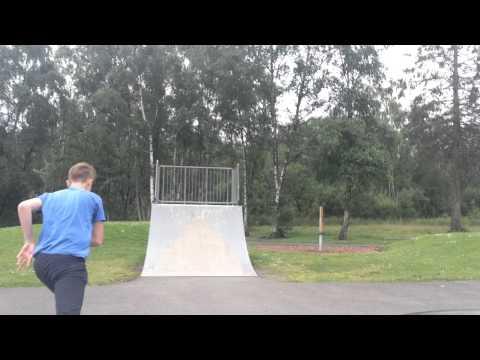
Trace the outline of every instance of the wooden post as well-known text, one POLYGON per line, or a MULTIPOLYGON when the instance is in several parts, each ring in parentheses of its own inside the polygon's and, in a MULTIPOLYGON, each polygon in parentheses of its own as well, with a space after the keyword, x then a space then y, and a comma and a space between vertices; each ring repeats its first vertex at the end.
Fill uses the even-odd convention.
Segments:
POLYGON ((318 250, 321 251, 322 249, 323 240, 324 228, 324 211, 323 207, 320 207, 319 210, 319 246, 318 250))

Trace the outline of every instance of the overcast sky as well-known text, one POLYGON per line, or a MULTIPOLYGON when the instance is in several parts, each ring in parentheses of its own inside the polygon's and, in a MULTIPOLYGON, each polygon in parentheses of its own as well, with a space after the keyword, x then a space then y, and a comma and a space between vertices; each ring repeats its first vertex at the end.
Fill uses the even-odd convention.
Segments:
MULTIPOLYGON (((390 49, 385 50, 383 54, 381 54, 381 59, 385 67, 386 77, 392 79, 397 80, 404 77, 404 70, 409 67, 413 67, 414 65, 415 57, 418 45, 397 45, 389 48, 390 49)), ((406 90, 406 94, 405 98, 401 102, 404 107, 409 105, 413 99, 413 95, 411 91, 406 90)))

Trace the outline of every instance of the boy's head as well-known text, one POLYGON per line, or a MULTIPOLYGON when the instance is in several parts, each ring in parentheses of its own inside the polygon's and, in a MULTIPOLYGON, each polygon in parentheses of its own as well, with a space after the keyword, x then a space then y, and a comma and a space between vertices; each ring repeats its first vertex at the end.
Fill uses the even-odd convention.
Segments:
POLYGON ((96 178, 96 172, 95 168, 91 165, 85 162, 81 162, 72 166, 69 170, 68 175, 67 186, 74 184, 80 185, 82 187, 86 190, 91 191, 92 185, 96 178))

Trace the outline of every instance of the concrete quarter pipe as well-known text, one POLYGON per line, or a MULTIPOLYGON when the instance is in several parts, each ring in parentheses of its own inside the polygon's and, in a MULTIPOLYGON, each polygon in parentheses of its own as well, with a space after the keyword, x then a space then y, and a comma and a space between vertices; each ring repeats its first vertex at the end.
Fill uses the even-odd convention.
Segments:
POLYGON ((244 235, 242 211, 241 206, 233 205, 203 205, 181 204, 152 204, 148 243, 142 276, 257 276, 251 264, 244 235))

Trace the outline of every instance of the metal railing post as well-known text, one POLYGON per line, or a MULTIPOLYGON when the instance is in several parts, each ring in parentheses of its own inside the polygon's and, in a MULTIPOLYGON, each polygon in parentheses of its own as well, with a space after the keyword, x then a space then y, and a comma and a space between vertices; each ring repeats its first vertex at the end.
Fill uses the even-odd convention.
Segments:
POLYGON ((184 168, 184 194, 183 198, 185 204, 186 202, 186 174, 187 168, 184 168))
POLYGON ((205 187, 206 188, 205 195, 205 202, 209 203, 208 202, 208 168, 206 168, 205 183, 206 184, 205 187))
POLYGON ((156 161, 155 170, 155 179, 154 198, 154 202, 158 202, 159 198, 159 167, 158 160, 156 161))
POLYGON ((231 173, 230 179, 231 177, 231 184, 230 189, 231 195, 230 200, 231 204, 233 204, 235 199, 234 196, 234 174, 233 167, 231 171, 230 175, 231 173))
POLYGON ((241 164, 237 163, 236 172, 236 177, 237 177, 236 181, 237 189, 236 198, 236 202, 238 205, 240 198, 240 165, 241 164))
POLYGON ((165 168, 163 168, 162 175, 162 198, 160 199, 164 200, 164 196, 165 180, 165 168))

